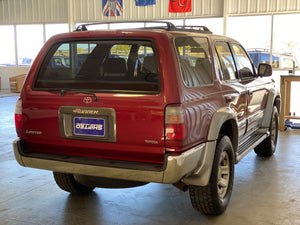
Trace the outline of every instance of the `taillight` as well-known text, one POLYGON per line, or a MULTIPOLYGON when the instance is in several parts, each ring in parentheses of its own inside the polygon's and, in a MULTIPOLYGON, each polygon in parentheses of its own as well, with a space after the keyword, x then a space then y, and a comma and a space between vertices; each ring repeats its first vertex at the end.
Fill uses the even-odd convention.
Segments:
POLYGON ((18 133, 18 129, 22 129, 23 125, 22 120, 22 100, 20 99, 16 102, 15 107, 15 126, 17 130, 17 134, 18 133))
POLYGON ((184 114, 181 105, 170 105, 166 107, 165 114, 165 135, 166 147, 168 151, 180 151, 184 140, 186 136, 186 129, 184 121, 184 114))

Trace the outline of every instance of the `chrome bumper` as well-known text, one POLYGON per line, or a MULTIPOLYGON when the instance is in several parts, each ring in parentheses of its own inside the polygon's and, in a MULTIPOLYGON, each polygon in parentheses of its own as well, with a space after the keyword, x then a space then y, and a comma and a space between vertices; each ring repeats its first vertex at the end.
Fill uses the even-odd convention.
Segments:
POLYGON ((19 138, 13 142, 14 153, 16 160, 21 166, 35 168, 67 173, 77 174, 100 177, 128 180, 146 182, 169 183, 175 183, 186 177, 199 173, 199 169, 201 168, 207 154, 205 154, 206 144, 202 144, 187 151, 178 156, 168 156, 165 168, 163 171, 152 171, 136 169, 119 168, 103 166, 91 165, 60 161, 51 159, 46 159, 34 157, 24 154, 23 155, 19 142, 20 142, 19 138))

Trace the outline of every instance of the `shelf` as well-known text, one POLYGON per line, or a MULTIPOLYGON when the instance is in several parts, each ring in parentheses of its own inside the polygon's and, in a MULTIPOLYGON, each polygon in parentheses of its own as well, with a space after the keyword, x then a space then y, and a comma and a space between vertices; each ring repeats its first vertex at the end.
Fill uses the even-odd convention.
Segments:
POLYGON ((284 116, 284 119, 299 119, 300 121, 300 116, 284 116))

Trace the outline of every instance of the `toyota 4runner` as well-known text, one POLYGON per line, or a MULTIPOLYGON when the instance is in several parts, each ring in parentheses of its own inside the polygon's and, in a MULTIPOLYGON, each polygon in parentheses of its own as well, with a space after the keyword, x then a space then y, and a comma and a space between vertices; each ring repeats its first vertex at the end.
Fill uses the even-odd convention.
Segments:
POLYGON ((55 181, 60 188, 71 193, 89 193, 96 187, 130 187, 152 182, 172 184, 184 190, 188 189, 193 207, 202 213, 216 215, 221 213, 226 209, 232 192, 234 175, 234 165, 253 149, 260 156, 271 156, 275 151, 278 133, 278 116, 280 109, 280 95, 276 89, 273 80, 268 77, 273 73, 269 64, 260 64, 257 72, 249 56, 240 43, 227 37, 214 35, 205 27, 176 27, 171 23, 167 22, 160 26, 132 29, 109 30, 103 31, 86 29, 93 24, 80 25, 74 32, 53 36, 43 47, 32 65, 25 82, 15 109, 15 122, 18 139, 13 142, 15 157, 19 164, 23 166, 53 171, 55 181))

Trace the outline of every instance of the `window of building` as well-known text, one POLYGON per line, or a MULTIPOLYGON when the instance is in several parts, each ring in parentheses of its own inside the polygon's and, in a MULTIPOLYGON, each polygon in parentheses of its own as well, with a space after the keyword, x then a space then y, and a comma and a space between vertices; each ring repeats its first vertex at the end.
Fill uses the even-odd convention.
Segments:
POLYGON ((183 26, 184 24, 184 20, 182 19, 174 19, 172 20, 163 20, 169 22, 170 22, 176 26, 183 26))
POLYGON ((251 48, 270 49, 271 29, 271 16, 241 16, 237 17, 228 17, 227 24, 227 32, 226 36, 236 39, 238 41, 247 49, 251 48))
POLYGON ((300 49, 299 32, 296 27, 295 22, 300 20, 300 14, 290 14, 286 15, 274 15, 274 23, 273 54, 280 54, 279 61, 279 68, 284 69, 291 69, 293 66, 293 59, 299 68, 300 53, 300 49))
POLYGON ((16 64, 15 59, 15 51, 14 32, 14 27, 12 26, 0 26, 0 66, 9 66, 14 65, 16 64))
POLYGON ((43 45, 44 44, 43 29, 43 25, 17 25, 17 43, 18 61, 18 65, 23 66, 30 66, 43 45))
POLYGON ((186 25, 195 26, 205 26, 211 31, 215 34, 222 35, 223 33, 223 18, 203 18, 199 19, 186 19, 186 25))
POLYGON ((130 23, 121 23, 109 24, 109 28, 112 30, 117 29, 123 29, 138 28, 142 28, 144 27, 144 23, 142 22, 134 23, 128 22, 130 23))
POLYGON ((46 24, 45 26, 46 40, 47 40, 53 36, 57 34, 62 33, 68 32, 68 24, 46 24))

